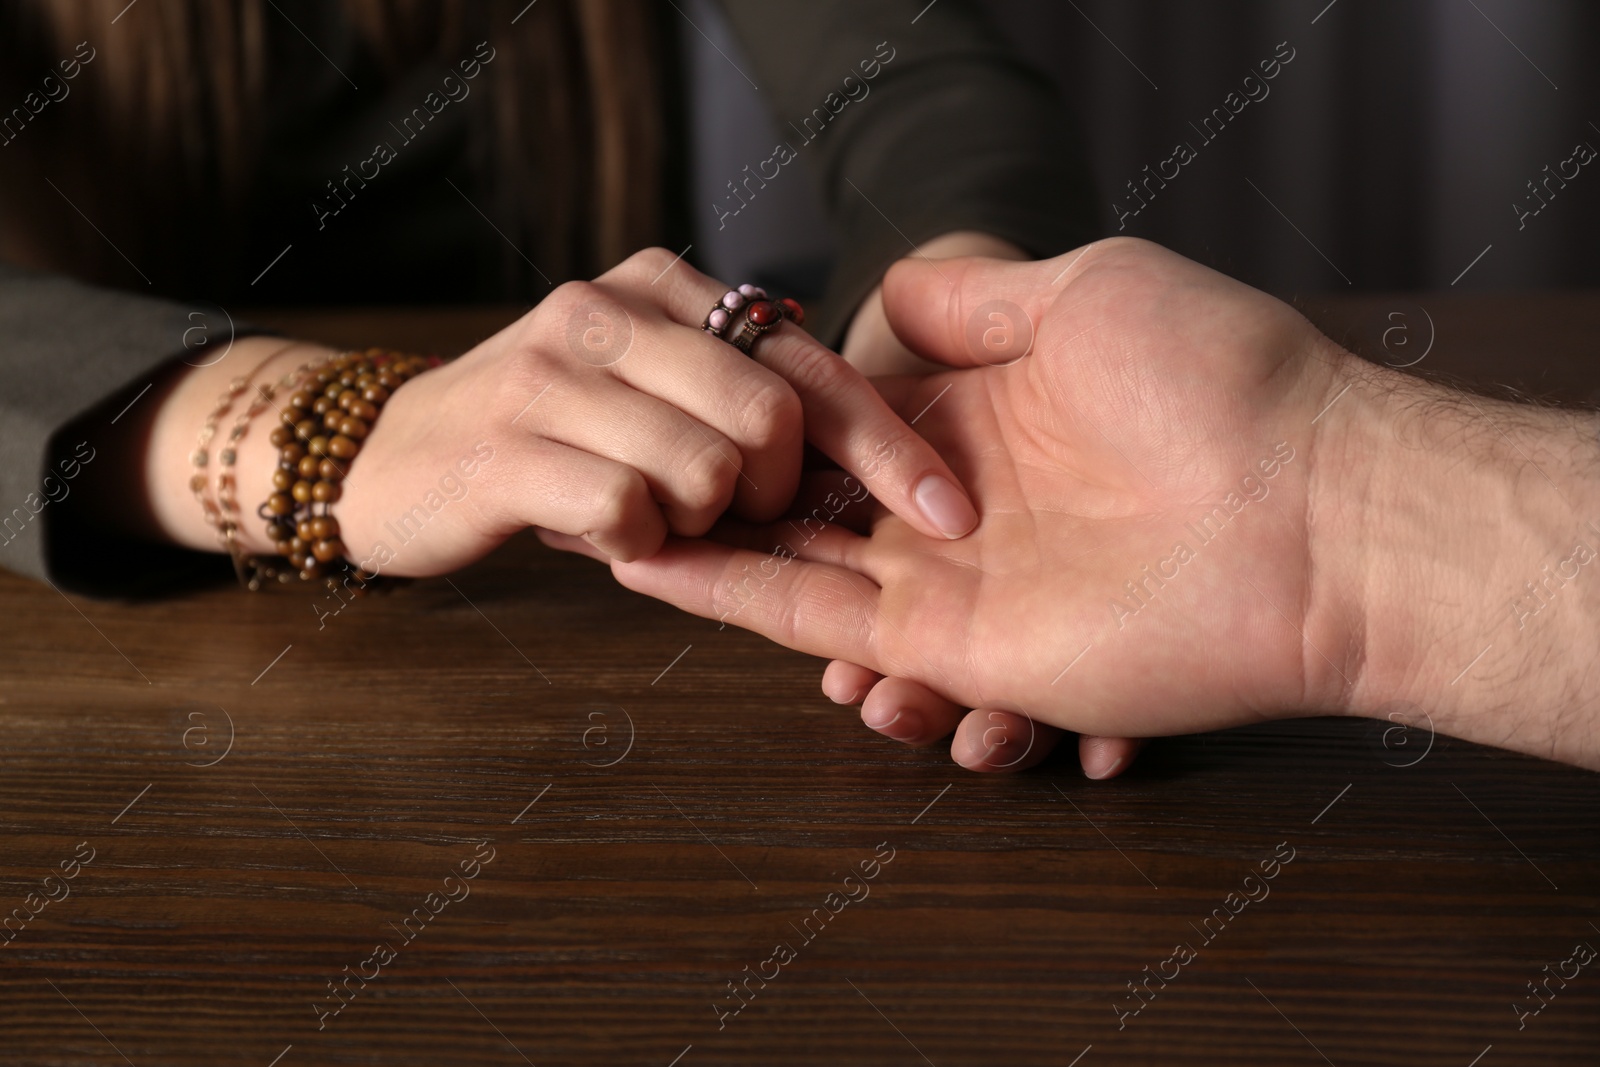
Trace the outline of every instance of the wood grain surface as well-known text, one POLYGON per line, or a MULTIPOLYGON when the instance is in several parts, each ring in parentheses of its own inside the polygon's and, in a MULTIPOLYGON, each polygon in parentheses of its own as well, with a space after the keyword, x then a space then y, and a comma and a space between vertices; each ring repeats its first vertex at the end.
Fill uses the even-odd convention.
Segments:
MULTIPOLYGON (((0 573, 0 913, 32 916, 0 933, 0 1063, 48 1065, 565 1064, 932 1064, 1590 1065, 1600 1062, 1600 965, 1549 988, 1537 1015, 1516 1015, 1580 941, 1600 947, 1600 778, 1591 773, 1377 723, 1311 719, 1157 743, 1122 780, 1088 783, 1067 754, 1016 777, 974 776, 952 766, 944 749, 910 750, 878 738, 819 694, 820 663, 619 590, 598 565, 553 554, 524 536, 469 571, 359 601, 320 623, 308 592, 246 597, 226 584, 147 604, 94 601, 0 573), (1128 984, 1174 968, 1137 1000, 1128 984)), ((1580 401, 1600 382, 1593 360, 1600 296, 1342 298, 1304 301, 1317 322, 1373 357, 1404 363, 1435 341, 1419 368, 1580 401)), ((510 320, 514 309, 260 315, 321 340, 458 350, 510 320)))

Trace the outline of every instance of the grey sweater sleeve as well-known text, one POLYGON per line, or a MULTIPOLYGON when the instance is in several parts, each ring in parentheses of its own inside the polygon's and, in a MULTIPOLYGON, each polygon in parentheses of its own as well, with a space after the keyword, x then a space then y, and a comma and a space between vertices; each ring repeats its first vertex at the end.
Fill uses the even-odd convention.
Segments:
POLYGON ((758 69, 754 74, 794 152, 807 155, 842 251, 813 331, 827 343, 838 342, 854 310, 893 261, 912 252, 912 244, 954 230, 976 230, 1009 240, 1037 256, 1055 255, 1094 238, 1097 226, 1086 159, 1076 127, 1049 81, 1018 60, 969 0, 839 0, 722 0, 732 27, 758 69))
MULTIPOLYGON (((142 548, 66 528, 62 521, 77 478, 101 456, 113 426, 134 404, 151 401, 141 388, 157 379, 166 364, 183 355, 201 362, 217 356, 192 354, 227 331, 216 312, 101 288, 0 263, 0 567, 90 592, 108 592, 101 565, 114 556, 126 561, 141 558, 142 548), (79 551, 92 551, 96 559, 76 558, 79 551)), ((172 552, 152 549, 147 561, 172 562, 172 552)))

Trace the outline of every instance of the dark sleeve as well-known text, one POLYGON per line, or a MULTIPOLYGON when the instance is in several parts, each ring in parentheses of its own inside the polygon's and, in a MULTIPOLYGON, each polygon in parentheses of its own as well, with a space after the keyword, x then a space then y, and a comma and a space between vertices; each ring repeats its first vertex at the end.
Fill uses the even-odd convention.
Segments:
MULTIPOLYGON (((122 592, 196 555, 165 547, 137 545, 81 528, 68 519, 75 509, 74 494, 96 462, 107 465, 106 452, 119 420, 136 418, 135 404, 155 402, 142 388, 156 381, 176 358, 201 350, 205 330, 217 331, 216 312, 100 288, 0 263, 0 567, 88 593, 122 592)), ((208 354, 188 357, 203 360, 217 358, 208 354)))
POLYGON ((1055 255, 1093 239, 1097 225, 1082 140, 1051 83, 1016 57, 970 0, 739 0, 722 0, 733 29, 757 68, 750 72, 793 150, 809 160, 842 251, 812 329, 824 342, 837 344, 857 306, 893 261, 912 252, 912 244, 955 230, 976 230, 1009 240, 1038 257, 1055 255))

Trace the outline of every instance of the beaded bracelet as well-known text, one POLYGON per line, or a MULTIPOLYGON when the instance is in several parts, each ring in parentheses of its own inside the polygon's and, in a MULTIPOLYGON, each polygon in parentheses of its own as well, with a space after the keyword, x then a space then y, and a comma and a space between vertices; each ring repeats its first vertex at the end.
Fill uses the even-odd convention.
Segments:
POLYGON ((342 482, 384 404, 403 383, 442 362, 438 357, 424 357, 372 348, 363 353, 345 352, 322 364, 305 370, 269 438, 280 454, 273 478, 274 491, 256 512, 266 523, 266 537, 293 571, 282 570, 260 557, 249 560, 253 569, 246 587, 257 590, 263 578, 290 582, 295 572, 305 581, 324 579, 331 589, 340 583, 328 570, 354 575, 363 586, 376 577, 347 561, 338 523, 329 510, 342 494, 342 482))
POLYGON ((194 473, 190 481, 190 487, 201 507, 204 520, 225 540, 222 509, 211 494, 209 473, 210 445, 216 434, 221 418, 228 413, 260 371, 285 352, 293 348, 299 342, 290 342, 271 352, 246 374, 233 378, 228 389, 222 393, 204 423, 191 458, 194 473))
MULTIPOLYGON (((230 432, 227 446, 219 455, 218 496, 223 515, 220 531, 224 545, 233 561, 236 575, 243 586, 250 591, 259 591, 262 579, 280 578, 278 571, 263 559, 250 555, 239 540, 242 517, 237 501, 237 482, 234 468, 237 458, 237 447, 253 421, 271 406, 277 395, 316 370, 333 357, 324 352, 286 373, 276 384, 259 386, 256 396, 249 408, 238 417, 230 432)), ((282 576, 280 580, 289 581, 288 576, 282 576)))

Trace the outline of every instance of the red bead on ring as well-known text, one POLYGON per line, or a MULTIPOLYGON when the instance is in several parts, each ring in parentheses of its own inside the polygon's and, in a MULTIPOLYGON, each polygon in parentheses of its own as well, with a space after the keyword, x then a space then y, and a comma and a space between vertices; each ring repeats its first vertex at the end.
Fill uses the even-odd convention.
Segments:
POLYGON ((754 343, 763 334, 777 328, 785 318, 801 326, 804 320, 804 310, 798 302, 788 298, 773 301, 765 298, 766 293, 756 290, 760 295, 744 305, 742 317, 736 315, 737 323, 730 323, 730 332, 723 335, 723 339, 747 355, 751 355, 754 343))

